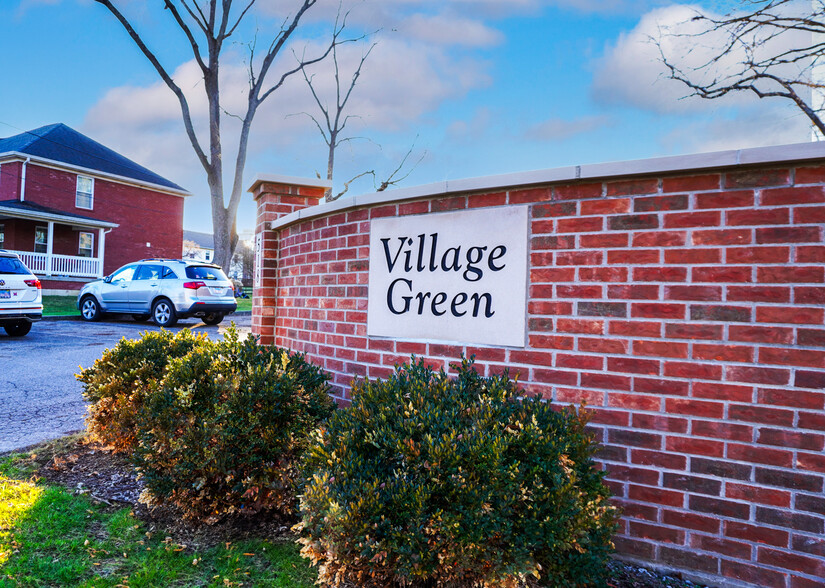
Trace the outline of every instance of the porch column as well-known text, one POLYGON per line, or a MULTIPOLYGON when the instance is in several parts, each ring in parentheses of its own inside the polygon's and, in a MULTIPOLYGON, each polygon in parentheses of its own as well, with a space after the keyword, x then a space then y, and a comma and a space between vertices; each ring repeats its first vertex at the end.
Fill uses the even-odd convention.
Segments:
POLYGON ((53 267, 52 265, 53 259, 53 244, 54 224, 53 220, 48 222, 47 242, 47 246, 46 275, 52 275, 52 271, 53 267))
POLYGON ((104 263, 105 241, 105 229, 101 228, 97 230, 99 236, 98 241, 97 252, 98 250, 97 259, 98 263, 97 272, 97 277, 99 278, 103 277, 104 273, 104 263))

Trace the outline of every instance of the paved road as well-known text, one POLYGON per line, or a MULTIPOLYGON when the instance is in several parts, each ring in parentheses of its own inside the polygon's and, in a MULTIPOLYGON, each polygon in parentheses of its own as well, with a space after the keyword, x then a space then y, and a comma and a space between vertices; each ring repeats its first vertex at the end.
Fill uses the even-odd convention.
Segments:
MULTIPOLYGON (((82 384, 73 377, 82 368, 90 367, 105 349, 115 346, 122 337, 135 338, 144 330, 158 330, 149 323, 137 323, 129 319, 111 319, 96 323, 85 323, 78 320, 45 320, 35 324, 29 334, 21 338, 9 338, 0 328, 0 453, 24 447, 84 428, 85 405, 81 395, 82 384)), ((217 327, 208 327, 196 319, 181 321, 174 331, 187 328, 207 331, 210 337, 219 338, 233 320, 241 333, 249 333, 251 317, 242 315, 229 317, 217 327)))

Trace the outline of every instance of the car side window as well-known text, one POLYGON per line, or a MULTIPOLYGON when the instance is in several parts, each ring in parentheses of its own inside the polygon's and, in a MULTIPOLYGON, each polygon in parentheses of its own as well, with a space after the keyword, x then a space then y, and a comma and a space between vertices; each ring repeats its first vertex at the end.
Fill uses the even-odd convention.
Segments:
POLYGON ((136 266, 130 265, 131 266, 126 266, 116 271, 111 277, 111 282, 115 282, 120 280, 131 281, 135 272, 136 266))
POLYGON ((139 266, 139 267, 134 279, 136 280, 150 280, 159 279, 163 268, 161 265, 156 265, 147 264, 139 266))
POLYGON ((174 271, 167 267, 163 267, 163 271, 162 274, 161 279, 177 279, 178 277, 175 273, 174 271))

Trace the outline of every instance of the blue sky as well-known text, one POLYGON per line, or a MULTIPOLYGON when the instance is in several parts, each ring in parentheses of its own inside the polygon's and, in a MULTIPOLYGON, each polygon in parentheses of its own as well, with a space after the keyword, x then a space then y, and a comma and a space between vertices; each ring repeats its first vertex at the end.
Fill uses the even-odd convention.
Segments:
MULTIPOLYGON (((689 5, 643 0, 348 0, 352 32, 380 30, 370 40, 379 42, 365 65, 352 100, 353 134, 362 137, 338 149, 335 186, 368 168, 385 177, 414 142, 413 160, 422 159, 402 185, 561 166, 805 141, 811 136, 804 118, 780 101, 760 101, 746 95, 715 102, 680 99, 684 92, 679 84, 662 78, 654 47, 646 40, 658 24, 678 24, 691 16, 689 5)), ((3 83, 0 92, 0 137, 61 121, 194 192, 186 202, 184 224, 186 229, 212 231, 206 183, 185 136, 176 101, 110 14, 90 0, 5 0, 0 8, 3 83)), ((308 117, 298 114, 314 108, 303 81, 296 77, 273 97, 257 115, 244 183, 247 187, 258 172, 312 177, 326 168, 326 148, 308 117)), ((147 10, 147 3, 124 0, 136 23, 182 85, 195 94, 197 78, 180 37, 167 25, 168 12, 147 10)), ((325 38, 338 2, 320 0, 310 13, 294 48, 312 50, 325 38)), ((243 45, 231 46, 225 71, 224 100, 230 112, 243 92, 243 45)), ((262 37, 290 0, 261 0, 254 22, 262 37)), ((245 196, 238 218, 238 230, 250 230, 255 222, 251 197, 245 196)), ((329 89, 330 69, 325 64, 314 70, 321 90, 329 89)), ((364 52, 365 45, 349 47, 341 59, 344 68, 364 52)), ((350 194, 373 191, 366 178, 350 187, 350 194)), ((224 132, 233 130, 230 118, 224 132)))

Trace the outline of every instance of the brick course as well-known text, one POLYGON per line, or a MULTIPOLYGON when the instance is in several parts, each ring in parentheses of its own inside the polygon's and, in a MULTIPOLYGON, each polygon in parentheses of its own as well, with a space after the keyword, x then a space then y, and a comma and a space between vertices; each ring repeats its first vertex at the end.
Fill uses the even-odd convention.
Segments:
POLYGON ((825 166, 802 163, 631 178, 610 178, 435 197, 335 211, 270 231, 269 222, 320 200, 323 190, 264 184, 257 186, 258 226, 264 245, 262 280, 254 287, 253 330, 263 340, 303 352, 333 375, 334 397, 346 403, 352 377, 386 377, 394 364, 407 361, 411 353, 445 369, 463 353, 476 356, 477 369, 490 375, 508 367, 526 389, 559 404, 586 402, 594 414, 591 430, 604 447, 599 458, 617 503, 624 508, 624 522, 616 543, 619 554, 732 585, 769 586, 824 586, 825 450, 825 287, 822 202, 825 198, 825 166), (503 205, 527 205, 531 212, 527 348, 511 349, 380 339, 367 337, 368 238, 371 218, 503 205))

